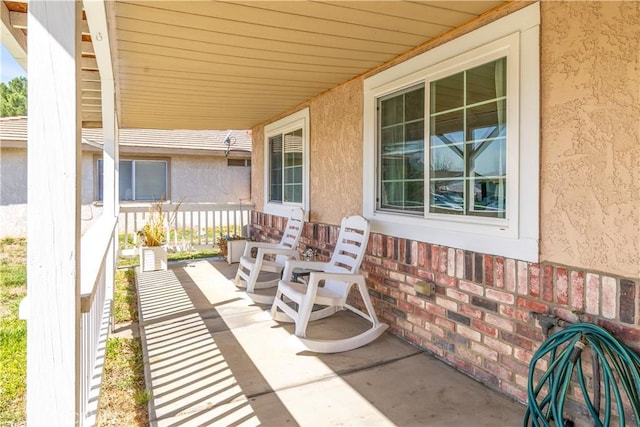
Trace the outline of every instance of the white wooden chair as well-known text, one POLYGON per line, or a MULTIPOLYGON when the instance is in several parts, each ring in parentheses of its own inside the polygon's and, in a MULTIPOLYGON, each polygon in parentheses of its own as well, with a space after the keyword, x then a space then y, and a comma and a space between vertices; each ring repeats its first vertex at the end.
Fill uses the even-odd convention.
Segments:
POLYGON ((258 303, 271 304, 274 299, 273 295, 257 294, 256 290, 277 286, 282 271, 287 260, 292 259, 299 259, 299 254, 297 250, 297 245, 302 233, 304 218, 304 211, 300 208, 296 208, 291 211, 280 243, 254 242, 247 242, 242 256, 240 260, 235 280, 237 286, 246 287, 246 291, 250 298, 258 303), (278 277, 258 283, 258 277, 261 272, 277 273, 278 277), (252 249, 257 249, 256 257, 252 257, 252 249), (266 255, 270 255, 274 260, 265 259, 266 255))
POLYGON ((364 275, 358 274, 368 240, 370 227, 366 219, 360 216, 352 216, 343 219, 335 249, 329 262, 299 261, 288 261, 284 270, 283 279, 279 281, 277 292, 271 311, 272 318, 277 321, 288 322, 295 322, 295 334, 310 351, 322 353, 333 353, 351 350, 362 346, 374 340, 382 334, 388 325, 379 322, 374 310, 366 285, 364 275), (352 337, 334 340, 323 340, 307 338, 306 331, 309 321, 325 318, 345 308, 371 322, 371 327, 364 332, 352 337), (352 285, 356 285, 366 308, 366 313, 346 303, 352 285), (311 270, 307 284, 290 281, 295 268, 311 270), (322 307, 313 312, 314 305, 322 307), (319 286, 321 281, 324 281, 324 286, 319 286))

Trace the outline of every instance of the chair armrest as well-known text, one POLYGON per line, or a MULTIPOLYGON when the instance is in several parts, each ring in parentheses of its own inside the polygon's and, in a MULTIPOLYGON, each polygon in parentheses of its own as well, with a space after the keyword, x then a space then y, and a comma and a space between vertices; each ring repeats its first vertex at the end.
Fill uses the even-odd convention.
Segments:
POLYGON ((275 249, 279 247, 279 243, 258 242, 252 241, 247 241, 245 247, 243 255, 245 257, 251 257, 251 250, 254 248, 271 248, 275 249))
POLYGON ((297 250, 293 249, 280 248, 264 247, 265 248, 259 247, 256 258, 263 258, 266 254, 273 255, 285 255, 295 259, 299 259, 299 254, 297 250))
POLYGON ((362 274, 344 273, 338 273, 316 272, 311 272, 309 279, 310 284, 315 284, 323 280, 332 280, 349 283, 356 283, 361 282, 365 283, 365 279, 362 274))
POLYGON ((325 262, 315 261, 293 260, 287 260, 285 267, 282 278, 283 277, 286 282, 291 280, 292 273, 295 268, 308 269, 323 271, 329 264, 325 262))

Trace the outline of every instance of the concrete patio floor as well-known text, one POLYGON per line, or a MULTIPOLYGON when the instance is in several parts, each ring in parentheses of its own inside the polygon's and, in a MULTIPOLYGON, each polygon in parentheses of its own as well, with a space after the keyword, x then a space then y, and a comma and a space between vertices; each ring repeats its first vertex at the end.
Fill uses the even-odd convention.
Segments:
MULTIPOLYGON (((171 264, 169 270, 138 274, 139 314, 148 387, 152 390, 149 418, 151 426, 250 425, 279 426, 326 426, 335 425, 358 426, 520 426, 525 407, 485 387, 414 347, 387 333, 369 345, 349 352, 328 355, 305 352, 292 333, 292 326, 271 321, 267 306, 256 305, 229 280, 235 276, 237 264, 230 265, 223 261, 200 260, 171 264)), ((313 324, 308 336, 325 337, 351 332, 365 325, 358 317, 346 312, 313 324)))

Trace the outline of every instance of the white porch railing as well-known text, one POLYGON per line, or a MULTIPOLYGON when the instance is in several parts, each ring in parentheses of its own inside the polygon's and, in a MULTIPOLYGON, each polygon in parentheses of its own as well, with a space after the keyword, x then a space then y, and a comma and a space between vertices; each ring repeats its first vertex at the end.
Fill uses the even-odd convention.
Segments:
POLYGON ((117 217, 102 216, 82 237, 81 242, 81 314, 80 349, 80 405, 81 411, 80 424, 84 426, 92 426, 96 423, 103 368, 110 322, 113 293, 111 287, 107 288, 107 268, 114 269, 114 264, 109 260, 114 241, 117 222, 117 217))
MULTIPOLYGON (((217 238, 223 235, 247 235, 247 228, 254 205, 250 204, 203 203, 182 203, 178 209, 175 222, 171 226, 168 235, 168 245, 170 249, 180 250, 199 249, 215 246, 217 238)), ((149 212, 149 206, 120 205, 119 229, 120 237, 120 254, 132 254, 137 246, 138 240, 137 231, 144 225, 149 212)), ((164 212, 173 212, 175 205, 167 204, 164 212)))

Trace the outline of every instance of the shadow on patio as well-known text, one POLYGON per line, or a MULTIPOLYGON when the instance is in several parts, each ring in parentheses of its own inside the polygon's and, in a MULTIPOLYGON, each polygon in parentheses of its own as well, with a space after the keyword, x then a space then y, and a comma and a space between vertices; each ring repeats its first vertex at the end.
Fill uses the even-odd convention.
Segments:
MULTIPOLYGON (((228 280, 235 275, 237 264, 228 265, 225 261, 201 261, 174 263, 169 270, 138 274, 140 318, 148 385, 152 391, 149 414, 152 425, 165 426, 206 425, 267 425, 272 426, 363 425, 370 426, 393 425, 475 425, 520 425, 525 408, 474 381, 388 333, 365 347, 345 353, 322 355, 305 352, 292 334, 292 325, 283 326, 271 320, 267 307, 254 304, 228 280)), ((360 319, 348 313, 341 313, 332 320, 316 322, 309 334, 338 333, 353 329, 360 319)))

